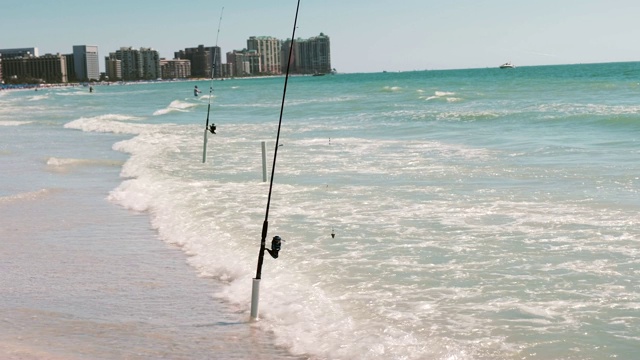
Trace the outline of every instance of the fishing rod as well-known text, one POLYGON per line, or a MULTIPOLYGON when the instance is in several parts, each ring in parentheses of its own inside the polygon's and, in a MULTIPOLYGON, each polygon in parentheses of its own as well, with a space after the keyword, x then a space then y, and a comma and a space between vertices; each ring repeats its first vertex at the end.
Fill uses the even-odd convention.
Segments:
POLYGON ((279 143, 286 93, 290 70, 292 56, 299 9, 301 0, 297 0, 297 5, 292 34, 290 44, 283 92, 278 125, 270 182, 264 221, 262 226, 261 241, 256 276, 253 280, 251 311, 251 319, 257 319, 258 315, 259 287, 265 249, 274 258, 278 258, 278 253, 281 247, 281 241, 285 241, 278 236, 274 236, 271 245, 271 249, 266 249, 266 240, 268 229, 268 218, 271 200, 279 143))
POLYGON ((208 105, 207 112, 206 122, 204 130, 203 158, 202 162, 205 163, 206 161, 207 148, 208 136, 208 132, 215 134, 216 127, 213 123, 209 126, 209 120, 211 105, 211 99, 213 96, 213 83, 215 74, 216 62, 216 58, 218 47, 218 41, 220 29, 224 8, 223 6, 220 15, 218 27, 216 36, 216 40, 212 56, 211 75, 211 81, 209 91, 208 105))

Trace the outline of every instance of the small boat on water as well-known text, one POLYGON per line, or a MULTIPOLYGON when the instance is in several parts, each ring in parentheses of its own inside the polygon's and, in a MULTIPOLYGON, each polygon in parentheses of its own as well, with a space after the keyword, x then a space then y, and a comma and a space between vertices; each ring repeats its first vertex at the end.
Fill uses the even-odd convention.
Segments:
POLYGON ((511 62, 506 62, 508 63, 505 63, 499 66, 499 68, 503 69, 508 68, 515 68, 515 64, 514 66, 511 62))

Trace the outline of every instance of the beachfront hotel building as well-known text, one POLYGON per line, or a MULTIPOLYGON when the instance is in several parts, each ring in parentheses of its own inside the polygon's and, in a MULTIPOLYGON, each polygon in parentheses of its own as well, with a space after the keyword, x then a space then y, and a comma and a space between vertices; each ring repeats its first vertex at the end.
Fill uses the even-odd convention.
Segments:
POLYGON ((174 59, 172 60, 160 59, 161 75, 162 79, 182 79, 191 77, 191 64, 190 60, 182 59, 174 59))
POLYGON ((90 45, 73 45, 73 57, 75 77, 77 81, 84 81, 99 80, 100 78, 99 64, 98 47, 90 45))
POLYGON ((120 60, 120 74, 112 73, 107 73, 110 79, 129 80, 139 80, 141 77, 141 60, 138 54, 138 50, 131 47, 122 47, 118 50, 109 54, 108 60, 120 60))
MULTIPOLYGON (((291 62, 291 72, 301 74, 326 74, 332 72, 331 64, 330 37, 320 32, 321 35, 307 39, 297 39, 294 43, 294 47, 291 62)), ((282 56, 286 59, 289 54, 291 40, 287 38, 282 47, 282 56)), ((282 63, 283 69, 286 69, 286 60, 282 63)))
POLYGON ((122 61, 114 58, 105 57, 105 73, 108 80, 113 81, 118 81, 122 80, 122 61))
POLYGON ((282 74, 281 60, 281 53, 282 41, 273 37, 261 36, 260 37, 252 36, 247 41, 247 50, 257 52, 260 58, 260 67, 255 74, 272 75, 277 75, 282 74))
POLYGON ((161 74, 160 67, 160 60, 159 53, 155 50, 151 48, 145 48, 135 49, 131 47, 122 47, 115 52, 110 53, 105 59, 105 68, 107 71, 107 76, 111 79, 117 79, 125 81, 148 80, 155 80, 159 78, 161 74), (116 60, 120 60, 120 74, 117 73, 118 66, 116 60))
POLYGON ((211 78, 212 76, 211 70, 214 69, 213 77, 217 78, 221 77, 221 50, 219 46, 207 47, 200 45, 198 47, 186 48, 174 53, 174 58, 177 59, 189 60, 191 64, 191 73, 193 77, 202 78, 211 78))
POLYGON ((225 63, 221 64, 221 74, 220 74, 222 78, 230 78, 235 76, 233 69, 233 64, 228 63, 225 63))
POLYGON ((255 50, 250 50, 245 49, 241 50, 235 50, 226 54, 227 62, 230 66, 235 76, 256 76, 261 74, 261 58, 259 53, 255 50))
POLYGON ((24 55, 26 56, 15 56, 7 58, 3 57, 2 62, 3 74, 5 82, 22 83, 68 83, 68 78, 66 60, 65 55, 55 54, 47 54, 39 57, 24 55))
POLYGON ((6 58, 17 57, 26 57, 24 56, 33 57, 38 57, 39 55, 38 48, 34 47, 30 48, 22 48, 4 49, 0 49, 0 54, 2 54, 2 57, 6 58))
POLYGON ((142 79, 149 80, 155 80, 161 78, 160 57, 158 51, 151 48, 140 48, 140 55, 142 58, 142 79))
POLYGON ((38 55, 38 48, 34 47, 30 48, 18 48, 4 49, 0 49, 0 83, 4 82, 4 79, 2 69, 2 58, 7 59, 15 57, 21 58, 26 57, 30 58, 35 56, 36 58, 38 55))

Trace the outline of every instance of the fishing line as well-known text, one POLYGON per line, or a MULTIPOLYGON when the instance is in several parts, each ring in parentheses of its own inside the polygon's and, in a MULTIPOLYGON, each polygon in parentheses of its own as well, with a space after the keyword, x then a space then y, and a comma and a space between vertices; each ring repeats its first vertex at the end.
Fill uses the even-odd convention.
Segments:
POLYGON ((217 29, 216 40, 212 56, 211 75, 208 104, 206 122, 204 130, 203 160, 204 164, 206 161, 206 149, 207 147, 208 133, 210 129, 213 134, 215 134, 215 124, 209 125, 210 114, 211 104, 211 99, 213 95, 213 85, 215 73, 216 57, 218 49, 218 42, 220 30, 224 8, 223 6, 220 15, 218 27, 217 29))
POLYGON ((298 0, 291 39, 288 57, 288 62, 286 72, 283 92, 278 126, 271 175, 268 196, 265 214, 265 218, 262 229, 261 245, 259 254, 256 278, 257 280, 261 279, 261 272, 264 256, 266 239, 268 228, 268 218, 271 200, 274 179, 276 163, 279 146, 279 140, 281 129, 282 120, 288 82, 293 49, 294 47, 295 31, 296 31, 300 0, 298 0))

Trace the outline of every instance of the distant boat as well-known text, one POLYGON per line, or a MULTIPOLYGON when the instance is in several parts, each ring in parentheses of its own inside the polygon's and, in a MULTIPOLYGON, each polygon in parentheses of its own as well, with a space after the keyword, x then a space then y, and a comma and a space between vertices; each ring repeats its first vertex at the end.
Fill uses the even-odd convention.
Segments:
POLYGON ((324 73, 315 73, 311 76, 323 76, 326 74, 324 73))
POLYGON ((514 66, 511 62, 506 62, 508 63, 505 63, 499 66, 499 68, 503 69, 508 68, 515 68, 515 64, 514 66))

